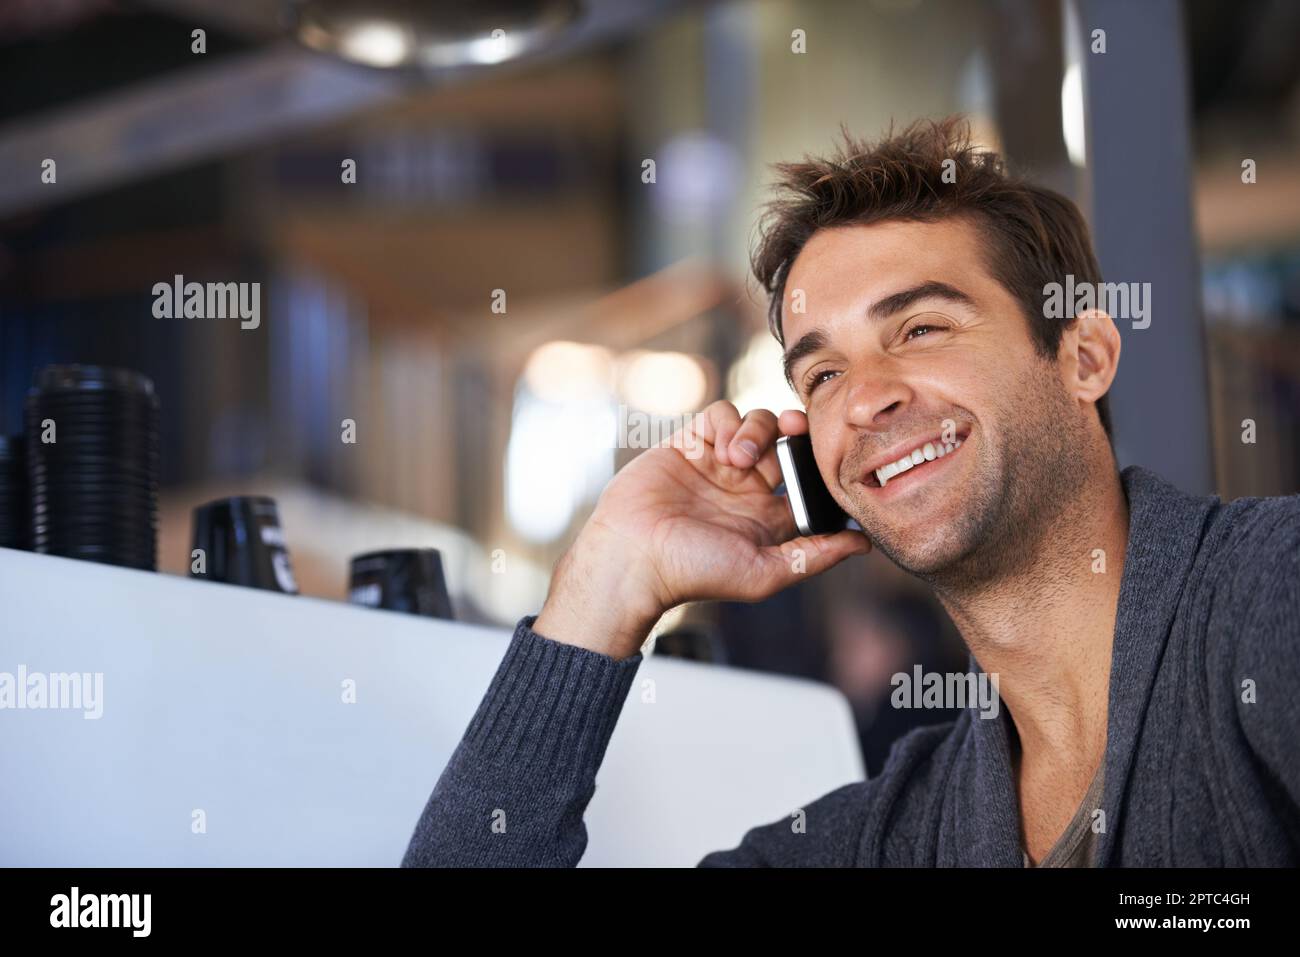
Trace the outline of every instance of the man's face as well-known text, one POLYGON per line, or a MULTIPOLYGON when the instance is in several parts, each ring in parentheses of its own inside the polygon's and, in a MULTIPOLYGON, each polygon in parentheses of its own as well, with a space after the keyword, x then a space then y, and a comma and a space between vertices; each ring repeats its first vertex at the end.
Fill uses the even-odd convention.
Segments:
POLYGON ((1088 437, 1079 404, 1069 394, 1057 364, 1044 360, 1035 350, 1027 320, 1017 300, 987 271, 982 232, 963 219, 930 223, 893 222, 819 230, 806 245, 790 269, 782 312, 787 366, 798 397, 804 402, 818 465, 830 491, 881 550, 903 568, 925 577, 977 580, 1003 573, 1029 559, 1026 546, 1078 489, 1085 471, 1071 457, 1088 437), (895 462, 919 448, 923 461, 880 482, 875 467, 895 462), (945 442, 957 439, 961 446, 947 452, 945 442))

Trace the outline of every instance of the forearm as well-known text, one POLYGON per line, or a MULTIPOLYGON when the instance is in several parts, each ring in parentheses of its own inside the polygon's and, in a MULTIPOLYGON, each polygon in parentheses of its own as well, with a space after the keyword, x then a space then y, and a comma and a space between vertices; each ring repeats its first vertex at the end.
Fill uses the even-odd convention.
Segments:
POLYGON ((503 659, 464 736, 440 778, 416 826, 402 866, 576 866, 586 848, 587 836, 582 817, 595 789, 595 778, 641 658, 639 653, 620 660, 568 643, 554 641, 530 628, 534 620, 525 617, 519 624, 503 659))

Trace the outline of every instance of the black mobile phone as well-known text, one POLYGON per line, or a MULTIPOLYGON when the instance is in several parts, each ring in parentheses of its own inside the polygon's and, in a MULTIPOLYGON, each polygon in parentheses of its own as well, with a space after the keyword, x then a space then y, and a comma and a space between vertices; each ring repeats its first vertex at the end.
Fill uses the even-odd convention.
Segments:
POLYGON ((797 529, 801 535, 831 534, 845 529, 850 519, 834 500, 826 486, 817 467, 809 434, 780 437, 777 441, 777 451, 786 491, 797 529))

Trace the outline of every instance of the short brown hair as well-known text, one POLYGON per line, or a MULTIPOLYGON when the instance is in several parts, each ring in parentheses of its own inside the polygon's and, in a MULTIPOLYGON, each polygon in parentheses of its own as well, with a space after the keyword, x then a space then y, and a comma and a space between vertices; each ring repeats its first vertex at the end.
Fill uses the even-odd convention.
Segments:
MULTIPOLYGON (((786 282, 792 263, 815 232, 823 228, 896 220, 930 222, 952 217, 969 217, 991 239, 988 265, 993 276, 1021 303, 1038 353, 1054 361, 1063 331, 1074 321, 1049 318, 1044 309, 1044 286, 1073 274, 1076 282, 1101 283, 1101 271, 1092 248, 1088 225, 1076 205, 1065 196, 1012 175, 1001 156, 973 145, 968 121, 956 115, 939 121, 921 120, 873 144, 857 140, 841 127, 842 143, 833 156, 777 164, 776 198, 768 204, 759 225, 760 242, 751 259, 753 273, 769 296, 769 326, 783 346, 782 313, 786 282)), ((1107 395, 1095 402, 1106 436, 1112 438, 1107 395)))

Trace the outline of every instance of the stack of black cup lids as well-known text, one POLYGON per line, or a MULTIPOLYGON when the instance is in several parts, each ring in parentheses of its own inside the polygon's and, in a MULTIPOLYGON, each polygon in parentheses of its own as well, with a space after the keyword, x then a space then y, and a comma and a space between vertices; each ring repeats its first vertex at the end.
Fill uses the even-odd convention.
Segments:
POLYGON ((91 366, 66 365, 43 368, 26 400, 27 449, 32 517, 32 549, 37 552, 155 571, 159 453, 158 404, 151 379, 132 371, 91 366))
POLYGON ((7 437, 0 434, 0 548, 28 549, 29 530, 31 511, 27 488, 27 483, 24 440, 21 436, 7 437))

